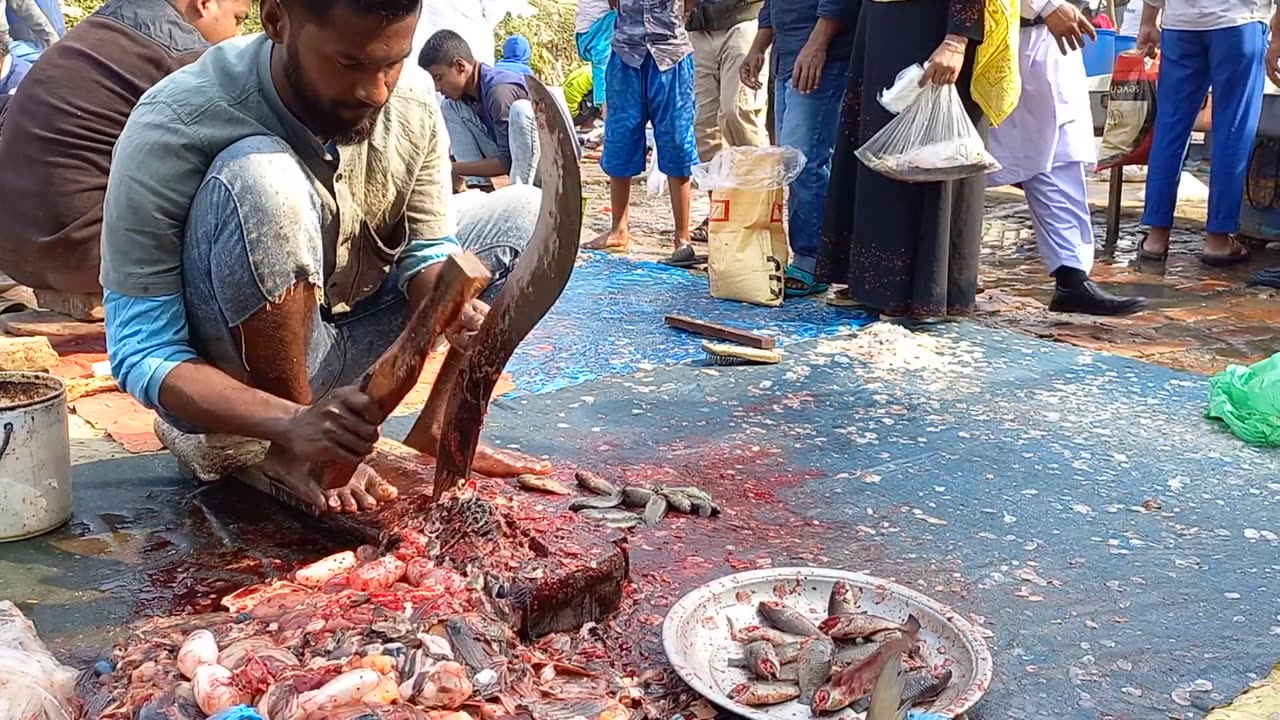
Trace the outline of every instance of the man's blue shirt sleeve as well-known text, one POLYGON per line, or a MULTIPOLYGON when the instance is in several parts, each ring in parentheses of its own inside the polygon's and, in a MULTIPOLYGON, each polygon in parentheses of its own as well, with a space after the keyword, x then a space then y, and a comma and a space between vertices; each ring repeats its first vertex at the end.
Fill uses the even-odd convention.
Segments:
POLYGON ((400 283, 402 290, 418 274, 429 267, 443 261, 450 255, 461 252, 461 247, 457 240, 451 237, 432 240, 412 240, 401 254, 397 262, 400 283))
POLYGON ((104 294, 105 323, 108 354, 112 372, 120 387, 148 408, 160 409, 160 388, 167 374, 180 363, 199 358, 190 345, 184 300, 181 294, 141 297, 125 295, 106 290, 104 294))

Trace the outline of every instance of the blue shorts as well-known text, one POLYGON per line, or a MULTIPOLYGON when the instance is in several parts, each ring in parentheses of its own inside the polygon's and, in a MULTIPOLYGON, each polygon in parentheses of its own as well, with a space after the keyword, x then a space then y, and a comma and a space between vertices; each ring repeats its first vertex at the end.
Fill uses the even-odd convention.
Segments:
POLYGON ((695 105, 693 54, 689 55, 668 70, 660 70, 651 54, 647 55, 640 69, 626 65, 615 52, 609 63, 607 77, 609 93, 601 167, 609 177, 628 178, 643 174, 646 163, 646 126, 652 123, 657 155, 658 170, 670 177, 690 178, 692 169, 699 162, 694 129, 695 105))

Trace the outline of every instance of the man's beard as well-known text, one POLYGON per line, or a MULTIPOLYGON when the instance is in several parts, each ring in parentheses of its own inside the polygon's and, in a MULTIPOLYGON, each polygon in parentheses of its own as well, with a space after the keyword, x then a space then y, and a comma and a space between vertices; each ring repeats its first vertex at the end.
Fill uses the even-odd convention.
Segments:
POLYGON ((304 117, 304 123, 320 137, 328 139, 337 145, 354 145, 368 140, 382 111, 382 107, 375 108, 353 127, 344 121, 329 105, 315 99, 303 77, 300 65, 292 54, 286 51, 284 67, 285 76, 292 89, 295 101, 304 117))

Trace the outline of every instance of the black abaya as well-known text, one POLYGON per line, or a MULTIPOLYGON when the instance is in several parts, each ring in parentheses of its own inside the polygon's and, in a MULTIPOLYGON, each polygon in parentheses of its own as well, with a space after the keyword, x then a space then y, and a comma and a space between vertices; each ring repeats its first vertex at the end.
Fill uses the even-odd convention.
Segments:
POLYGON ((982 226, 985 181, 981 175, 955 182, 907 183, 885 177, 861 164, 854 152, 894 117, 877 101, 878 92, 893 84, 899 72, 913 63, 924 64, 948 33, 971 39, 957 88, 984 140, 987 126, 969 91, 973 59, 982 36, 984 0, 900 0, 888 2, 864 1, 857 29, 832 169, 829 199, 817 266, 819 281, 848 284, 852 300, 894 316, 933 317, 970 312, 975 301, 982 226))

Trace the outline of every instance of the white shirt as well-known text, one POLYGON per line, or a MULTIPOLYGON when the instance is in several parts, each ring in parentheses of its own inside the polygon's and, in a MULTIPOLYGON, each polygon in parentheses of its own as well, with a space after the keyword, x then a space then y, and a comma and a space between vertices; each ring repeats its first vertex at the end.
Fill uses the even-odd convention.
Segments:
POLYGON ((468 44, 475 59, 480 62, 492 65, 495 60, 495 46, 494 35, 496 27, 509 13, 519 16, 533 15, 537 11, 524 0, 424 0, 414 36, 411 62, 416 65, 418 55, 428 39, 437 31, 447 29, 459 33, 468 44))
POLYGON ((1023 19, 1032 20, 1037 18, 1046 16, 1053 12, 1065 0, 1021 0, 1021 9, 1020 13, 1023 19))
POLYGON ((578 0, 575 28, 575 33, 583 33, 589 31, 595 22, 611 10, 608 0, 578 0))
POLYGON ((1146 4, 1163 9, 1162 27, 1166 29, 1204 31, 1236 27, 1254 22, 1268 23, 1272 12, 1272 0, 1145 0, 1146 4))

